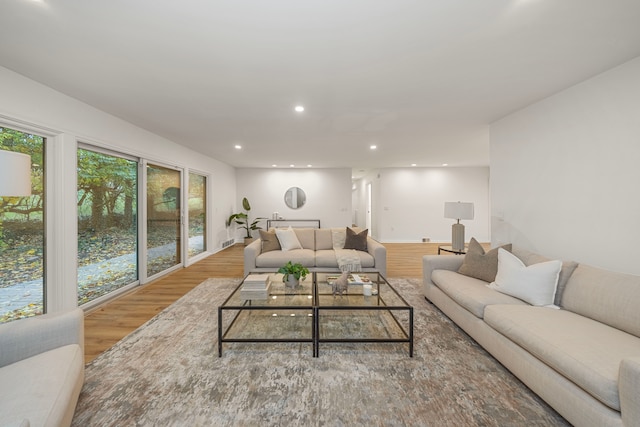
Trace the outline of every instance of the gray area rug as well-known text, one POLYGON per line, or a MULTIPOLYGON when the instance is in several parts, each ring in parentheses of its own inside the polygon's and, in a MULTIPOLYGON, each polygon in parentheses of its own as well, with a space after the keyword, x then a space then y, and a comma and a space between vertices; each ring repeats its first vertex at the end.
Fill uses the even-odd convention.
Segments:
POLYGON ((344 426, 361 425, 384 426, 562 426, 568 425, 557 413, 537 397, 423 297, 419 280, 394 279, 389 280, 415 309, 415 356, 409 359, 406 344, 358 344, 328 343, 321 345, 319 358, 313 358, 311 344, 226 343, 222 359, 217 355, 217 309, 240 279, 208 279, 200 285, 87 365, 85 381, 73 421, 73 426, 266 426, 273 425, 344 426))

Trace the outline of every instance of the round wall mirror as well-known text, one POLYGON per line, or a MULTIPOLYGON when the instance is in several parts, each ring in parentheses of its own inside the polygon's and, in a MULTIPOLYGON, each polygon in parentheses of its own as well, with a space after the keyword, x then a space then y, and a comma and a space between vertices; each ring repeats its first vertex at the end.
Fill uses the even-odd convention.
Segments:
POLYGON ((303 206, 306 202, 306 194, 301 188, 297 187, 291 187, 285 192, 284 199, 285 203, 288 207, 293 209, 297 209, 303 206))

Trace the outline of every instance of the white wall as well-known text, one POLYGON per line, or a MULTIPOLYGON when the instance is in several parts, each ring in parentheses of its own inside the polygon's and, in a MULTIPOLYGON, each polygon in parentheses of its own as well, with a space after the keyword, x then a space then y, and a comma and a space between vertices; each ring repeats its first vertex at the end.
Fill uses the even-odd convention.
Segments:
POLYGON ((77 141, 88 143, 167 164, 195 170, 209 176, 209 210, 212 223, 208 230, 208 246, 213 251, 220 249, 222 240, 228 237, 224 219, 227 212, 235 208, 235 168, 200 154, 101 111, 15 73, 0 66, 0 122, 6 126, 26 130, 46 136, 53 142, 48 148, 47 159, 48 198, 47 233, 56 238, 50 238, 47 257, 47 283, 48 311, 54 311, 66 307, 75 306, 77 238, 75 202, 76 198, 75 155, 77 141), (65 206, 55 201, 65 201, 65 206))
POLYGON ((637 246, 640 238, 640 201, 638 186, 640 178, 640 57, 508 116, 491 125, 491 180, 492 244, 510 242, 553 257, 571 259, 611 270, 640 274, 637 246))
MULTIPOLYGON (((247 197, 250 202, 252 209, 250 213, 250 218, 261 217, 271 218, 274 211, 287 219, 321 219, 321 227, 339 227, 351 225, 351 169, 342 168, 332 169, 266 169, 240 168, 236 170, 237 196, 236 204, 240 212, 242 207, 241 203, 242 197, 247 197), (287 189, 296 186, 305 190, 307 200, 306 204, 298 209, 292 209, 286 206, 284 200, 284 195, 287 189)), ((237 238, 242 238, 242 229, 236 233, 237 238)), ((227 211, 227 216, 235 212, 227 211)), ((266 223, 259 224, 264 228, 266 223)))
POLYGON ((352 223, 362 228, 366 228, 367 199, 367 190, 366 186, 368 182, 366 179, 357 179, 352 185, 352 223))
POLYGON ((465 226, 465 235, 467 242, 472 236, 483 243, 489 241, 489 167, 447 168, 385 168, 373 172, 357 182, 353 199, 362 204, 357 206, 358 212, 364 211, 366 184, 371 182, 373 203, 372 234, 382 242, 420 242, 425 237, 434 242, 451 242, 451 227, 453 220, 444 218, 444 203, 448 201, 474 202, 475 216, 474 220, 462 221, 465 226))

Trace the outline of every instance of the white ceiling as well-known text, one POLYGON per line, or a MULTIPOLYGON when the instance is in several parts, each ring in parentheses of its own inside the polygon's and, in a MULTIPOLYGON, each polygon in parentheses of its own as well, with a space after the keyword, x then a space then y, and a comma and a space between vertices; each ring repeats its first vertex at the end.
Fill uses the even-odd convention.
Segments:
POLYGON ((111 0, 2 0, 0 7, 0 65, 190 148, 240 168, 281 166, 366 168, 418 166, 472 166, 489 164, 488 124, 507 114, 640 55, 640 1, 632 0, 111 0), (307 108, 301 115, 292 110, 298 102, 307 108))

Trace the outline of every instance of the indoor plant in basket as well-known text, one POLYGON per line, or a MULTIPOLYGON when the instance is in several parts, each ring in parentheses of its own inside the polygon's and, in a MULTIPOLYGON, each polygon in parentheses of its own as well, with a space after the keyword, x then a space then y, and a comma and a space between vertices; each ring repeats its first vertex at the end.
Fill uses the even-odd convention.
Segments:
POLYGON ((255 221, 250 222, 249 217, 249 212, 251 209, 250 203, 245 196, 242 200, 242 205, 245 212, 236 213, 231 215, 228 219, 226 225, 229 226, 234 222, 240 226, 239 228, 242 228, 246 230, 245 245, 249 244, 253 238, 251 232, 262 228, 257 224, 261 221, 267 218, 259 217, 254 220, 255 221))
POLYGON ((304 280, 305 277, 309 274, 309 270, 300 263, 296 263, 294 264, 289 260, 286 265, 279 268, 278 273, 283 274, 283 281, 287 286, 291 287, 295 287, 299 285, 300 279, 304 280))

